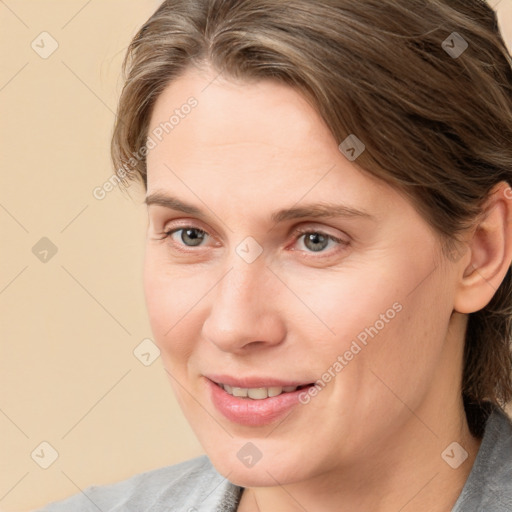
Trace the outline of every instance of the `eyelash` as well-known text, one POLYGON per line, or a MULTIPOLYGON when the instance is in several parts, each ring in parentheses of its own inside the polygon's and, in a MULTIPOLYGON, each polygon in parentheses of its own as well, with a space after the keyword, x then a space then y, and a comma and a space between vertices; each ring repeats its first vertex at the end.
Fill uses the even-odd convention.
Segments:
MULTIPOLYGON (((191 246, 185 246, 181 244, 177 244, 172 240, 171 235, 178 232, 189 229, 193 229, 199 232, 209 236, 207 232, 200 228, 189 225, 171 229, 164 232, 162 240, 169 239, 169 242, 180 252, 187 254, 194 252, 194 248, 191 246), (184 249, 181 247, 189 247, 189 249, 184 249)), ((320 230, 310 229, 302 229, 298 228, 293 231, 296 236, 294 241, 295 243, 303 236, 309 234, 319 234, 339 244, 341 247, 333 251, 336 254, 345 247, 349 245, 349 242, 335 237, 320 230)), ((308 256, 314 255, 315 257, 332 256, 329 251, 323 250, 316 253, 313 251, 305 251, 308 256)))

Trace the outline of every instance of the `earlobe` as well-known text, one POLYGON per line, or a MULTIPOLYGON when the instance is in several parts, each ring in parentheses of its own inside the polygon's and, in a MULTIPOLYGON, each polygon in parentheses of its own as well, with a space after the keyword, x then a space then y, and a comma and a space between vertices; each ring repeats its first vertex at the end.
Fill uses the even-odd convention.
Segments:
POLYGON ((502 181, 492 189, 482 209, 482 215, 474 229, 472 237, 468 244, 470 259, 465 258, 460 261, 463 270, 455 298, 454 309, 460 313, 471 313, 482 309, 489 303, 504 279, 512 261, 512 190, 506 182, 502 181))

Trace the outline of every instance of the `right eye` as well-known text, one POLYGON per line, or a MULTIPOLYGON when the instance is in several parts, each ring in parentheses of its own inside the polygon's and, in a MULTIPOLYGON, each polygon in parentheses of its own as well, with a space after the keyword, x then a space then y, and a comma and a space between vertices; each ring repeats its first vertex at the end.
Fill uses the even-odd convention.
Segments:
POLYGON ((169 238, 171 243, 179 250, 186 250, 182 247, 197 247, 204 241, 207 234, 204 230, 191 226, 187 226, 181 228, 166 230, 164 238, 169 238))

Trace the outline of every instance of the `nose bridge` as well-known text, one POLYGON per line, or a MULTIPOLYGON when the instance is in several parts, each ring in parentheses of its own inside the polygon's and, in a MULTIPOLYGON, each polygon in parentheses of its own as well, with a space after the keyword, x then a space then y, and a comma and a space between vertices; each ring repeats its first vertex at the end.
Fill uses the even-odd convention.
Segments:
POLYGON ((259 288, 269 285, 269 271, 266 267, 266 260, 263 248, 257 240, 251 236, 247 236, 232 247, 226 261, 226 266, 229 270, 226 276, 219 285, 219 294, 231 296, 237 300, 249 300, 257 294, 259 288))
POLYGON ((264 258, 260 256, 254 261, 248 262, 241 257, 235 249, 232 253, 228 263, 229 269, 225 276, 218 285, 216 295, 216 303, 222 304, 226 307, 236 308, 238 307, 242 310, 249 306, 256 314, 259 307, 259 301, 262 288, 268 285, 268 270, 265 266, 264 258))

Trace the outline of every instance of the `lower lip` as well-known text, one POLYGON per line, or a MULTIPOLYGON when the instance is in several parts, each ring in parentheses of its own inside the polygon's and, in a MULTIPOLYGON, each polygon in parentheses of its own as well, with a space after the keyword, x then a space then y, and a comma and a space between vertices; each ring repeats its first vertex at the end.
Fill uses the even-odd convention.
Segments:
POLYGON ((299 399, 299 395, 305 391, 305 388, 291 392, 283 393, 277 396, 258 400, 247 398, 235 397, 231 395, 213 381, 206 379, 207 386, 210 388, 211 398, 214 405, 227 419, 235 423, 246 426, 262 426, 273 422, 279 419, 300 403, 299 399))

